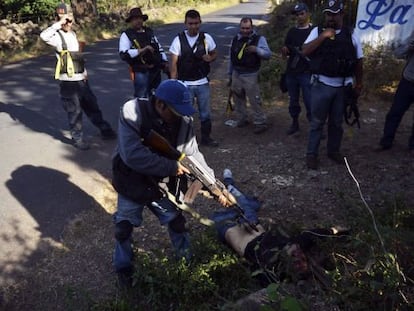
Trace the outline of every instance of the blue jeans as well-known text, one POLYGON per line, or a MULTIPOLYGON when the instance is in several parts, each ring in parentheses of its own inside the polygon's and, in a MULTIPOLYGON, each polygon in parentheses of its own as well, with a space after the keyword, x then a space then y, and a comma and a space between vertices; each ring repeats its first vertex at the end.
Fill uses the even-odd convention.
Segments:
POLYGON ((306 116, 309 122, 311 119, 311 73, 288 73, 286 76, 286 81, 288 90, 289 100, 289 112, 292 119, 298 119, 301 109, 299 102, 300 91, 302 90, 302 96, 305 108, 306 108, 306 116))
MULTIPOLYGON (((255 198, 247 196, 238 189, 233 185, 233 180, 230 178, 224 181, 228 185, 227 188, 230 193, 236 198, 237 202, 244 211, 246 217, 250 222, 254 223, 258 223, 257 212, 262 204, 255 198)), ((227 209, 229 208, 214 212, 211 218, 215 223, 215 226, 221 241, 225 242, 225 234, 228 229, 246 221, 242 219, 238 219, 239 213, 235 208, 227 209)))
MULTIPOLYGON (((180 215, 181 211, 177 209, 174 203, 164 197, 156 202, 152 202, 148 207, 154 215, 158 218, 161 225, 168 224, 168 230, 171 241, 176 253, 177 258, 184 258, 189 261, 191 255, 189 250, 190 242, 188 232, 177 232, 172 229, 170 225, 170 222, 180 215)), ((142 214, 145 205, 134 202, 118 193, 117 211, 113 216, 114 223, 118 224, 122 221, 128 221, 133 227, 139 227, 143 221, 142 214)), ((113 258, 113 264, 116 271, 126 268, 132 267, 133 263, 133 251, 131 234, 122 241, 116 240, 113 258)))
POLYGON ((327 118, 328 120, 328 125, 327 154, 339 152, 343 134, 342 124, 344 116, 344 97, 346 87, 334 87, 328 86, 320 82, 316 81, 312 84, 311 91, 311 122, 308 142, 307 155, 313 155, 317 156, 324 124, 327 118))
POLYGON ((195 102, 195 98, 197 98, 196 103, 197 101, 200 122, 211 120, 210 94, 210 88, 209 83, 205 83, 207 84, 199 85, 195 86, 189 85, 188 88, 190 92, 193 103, 195 102))
MULTIPOLYGON (((394 100, 392 105, 388 113, 387 113, 384 127, 383 136, 380 142, 381 145, 386 148, 390 148, 392 145, 395 135, 395 134, 404 114, 409 108, 414 101, 414 83, 402 78, 399 84, 396 92, 394 96, 394 100)), ((411 135, 409 139, 409 149, 414 151, 414 123, 413 123, 411 135)))
POLYGON ((148 98, 149 94, 149 89, 148 91, 149 85, 149 71, 145 72, 135 72, 134 85, 134 97, 143 98, 148 98))

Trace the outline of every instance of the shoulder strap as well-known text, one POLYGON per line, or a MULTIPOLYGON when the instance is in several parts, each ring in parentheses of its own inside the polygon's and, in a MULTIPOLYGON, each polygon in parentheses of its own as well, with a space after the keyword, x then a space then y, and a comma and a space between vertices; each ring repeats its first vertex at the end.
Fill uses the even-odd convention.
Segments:
POLYGON ((142 135, 142 137, 146 137, 150 132, 153 127, 149 110, 148 105, 150 103, 151 99, 147 100, 139 100, 137 97, 137 103, 138 103, 141 114, 141 128, 140 128, 142 135))
POLYGON ((67 50, 67 44, 60 30, 57 31, 57 32, 61 39, 62 43, 62 48, 63 50, 67 50))

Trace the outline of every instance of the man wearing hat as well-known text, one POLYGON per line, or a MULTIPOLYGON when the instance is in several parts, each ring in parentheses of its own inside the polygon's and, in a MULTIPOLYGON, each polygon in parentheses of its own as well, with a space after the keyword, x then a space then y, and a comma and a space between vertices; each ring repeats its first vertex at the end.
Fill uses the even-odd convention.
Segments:
POLYGON ((289 98, 289 113, 292 119, 292 123, 286 134, 289 135, 296 133, 299 129, 299 115, 301 111, 299 100, 300 92, 302 92, 303 103, 306 109, 306 116, 309 121, 311 120, 311 110, 310 97, 311 87, 310 80, 311 76, 308 59, 304 56, 302 54, 301 50, 303 43, 310 33, 312 29, 312 25, 310 22, 310 16, 308 6, 304 3, 297 3, 291 12, 296 16, 296 24, 294 27, 290 28, 286 36, 284 45, 282 48, 282 57, 287 58, 286 73, 286 82, 289 98))
MULTIPOLYGON (((172 244, 178 258, 190 259, 188 232, 185 225, 186 220, 175 204, 166 197, 166 190, 181 199, 181 194, 187 190, 187 181, 185 174, 191 173, 181 163, 169 158, 143 143, 150 131, 155 131, 166 139, 174 147, 179 151, 185 153, 187 157, 192 157, 214 176, 212 169, 208 167, 203 155, 199 150, 194 132, 192 115, 195 111, 192 105, 191 97, 187 87, 183 83, 176 80, 164 80, 155 91, 155 95, 148 99, 133 99, 124 104, 120 112, 118 143, 113 161, 113 178, 112 183, 118 194, 117 210, 114 216, 116 245, 113 260, 114 268, 118 275, 120 286, 130 287, 132 283, 133 265, 133 251, 131 245, 131 236, 133 228, 141 225, 143 208, 147 207, 159 220, 161 225, 167 225, 172 244)), ((225 198, 219 197, 219 202, 225 205, 225 198)))
POLYGON ((323 8, 325 25, 314 28, 306 39, 302 48, 303 55, 309 56, 312 75, 311 100, 311 113, 312 117, 309 135, 306 161, 308 169, 318 169, 318 151, 323 129, 326 119, 328 120, 327 156, 336 163, 343 164, 344 160, 340 150, 343 133, 342 125, 344 116, 345 102, 345 96, 351 86, 358 97, 362 89, 363 55, 361 44, 359 39, 352 30, 343 24, 344 12, 344 6, 341 0, 328 0, 323 8))
POLYGON ((112 139, 116 138, 116 134, 112 129, 108 122, 103 119, 101 111, 97 103, 97 99, 90 87, 87 78, 87 74, 80 44, 75 33, 72 29, 74 18, 72 12, 69 11, 66 4, 63 1, 56 10, 57 22, 41 32, 40 36, 42 40, 56 49, 57 64, 55 71, 55 79, 60 80, 60 95, 63 107, 67 113, 71 137, 75 147, 81 150, 85 150, 89 149, 89 143, 84 140, 82 127, 82 117, 84 112, 92 123, 99 129, 103 139, 112 139))
POLYGON ((168 63, 167 56, 151 28, 144 26, 144 22, 149 19, 147 14, 143 14, 140 8, 132 8, 129 13, 126 22, 130 23, 130 27, 121 34, 119 42, 119 53, 122 60, 128 63, 130 72, 130 77, 134 85, 134 96, 139 98, 144 97, 148 97, 151 91, 157 87, 161 81, 161 69, 168 69, 168 63))

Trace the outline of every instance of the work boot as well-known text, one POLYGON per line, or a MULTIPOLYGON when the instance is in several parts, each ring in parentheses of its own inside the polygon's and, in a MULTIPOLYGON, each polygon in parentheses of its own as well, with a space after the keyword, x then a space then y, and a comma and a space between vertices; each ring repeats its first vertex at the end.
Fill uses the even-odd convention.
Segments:
POLYGON ((308 156, 307 154, 306 161, 307 167, 308 169, 317 170, 318 168, 318 159, 316 155, 310 154, 308 156))
POLYGON ((288 129, 286 134, 289 135, 291 135, 297 132, 298 130, 299 132, 299 126, 298 119, 296 118, 294 119, 293 119, 292 123, 289 129, 288 129))
POLYGON ((74 140, 73 146, 78 149, 81 150, 85 151, 86 150, 90 149, 90 144, 81 139, 77 140, 74 140))
POLYGON ((331 152, 333 153, 328 153, 327 156, 336 163, 338 164, 342 164, 346 163, 344 161, 344 156, 339 152, 331 152))
POLYGON ((202 137, 201 143, 202 145, 212 147, 216 147, 220 144, 218 142, 210 137, 204 137, 203 139, 202 137))
POLYGON ((213 147, 217 147, 218 146, 218 142, 211 138, 210 135, 212 126, 211 121, 212 120, 206 120, 201 122, 201 144, 207 146, 213 147))
POLYGON ((117 271, 118 285, 121 290, 128 290, 132 288, 133 281, 133 277, 134 271, 133 267, 125 267, 127 268, 123 268, 117 271))

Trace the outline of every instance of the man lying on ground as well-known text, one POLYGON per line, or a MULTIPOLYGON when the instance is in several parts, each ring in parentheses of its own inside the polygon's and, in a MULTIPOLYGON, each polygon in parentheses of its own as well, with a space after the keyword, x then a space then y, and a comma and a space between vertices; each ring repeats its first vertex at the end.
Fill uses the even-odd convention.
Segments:
POLYGON ((310 258, 311 250, 316 251, 318 239, 329 238, 336 238, 345 234, 349 233, 349 230, 341 228, 320 228, 303 231, 295 236, 289 237, 279 232, 274 232, 269 230, 265 230, 258 220, 257 213, 261 205, 257 198, 247 196, 234 186, 234 182, 231 171, 225 168, 223 178, 228 190, 237 200, 238 204, 242 207, 249 222, 256 224, 257 231, 248 225, 247 221, 240 217, 239 212, 235 209, 227 209, 218 211, 213 214, 211 218, 215 223, 216 229, 220 240, 227 244, 239 255, 244 258, 251 264, 253 269, 264 271, 261 275, 260 280, 265 283, 269 283, 288 277, 294 279, 304 279, 310 276, 312 271, 316 271, 310 266, 316 262, 310 258))

